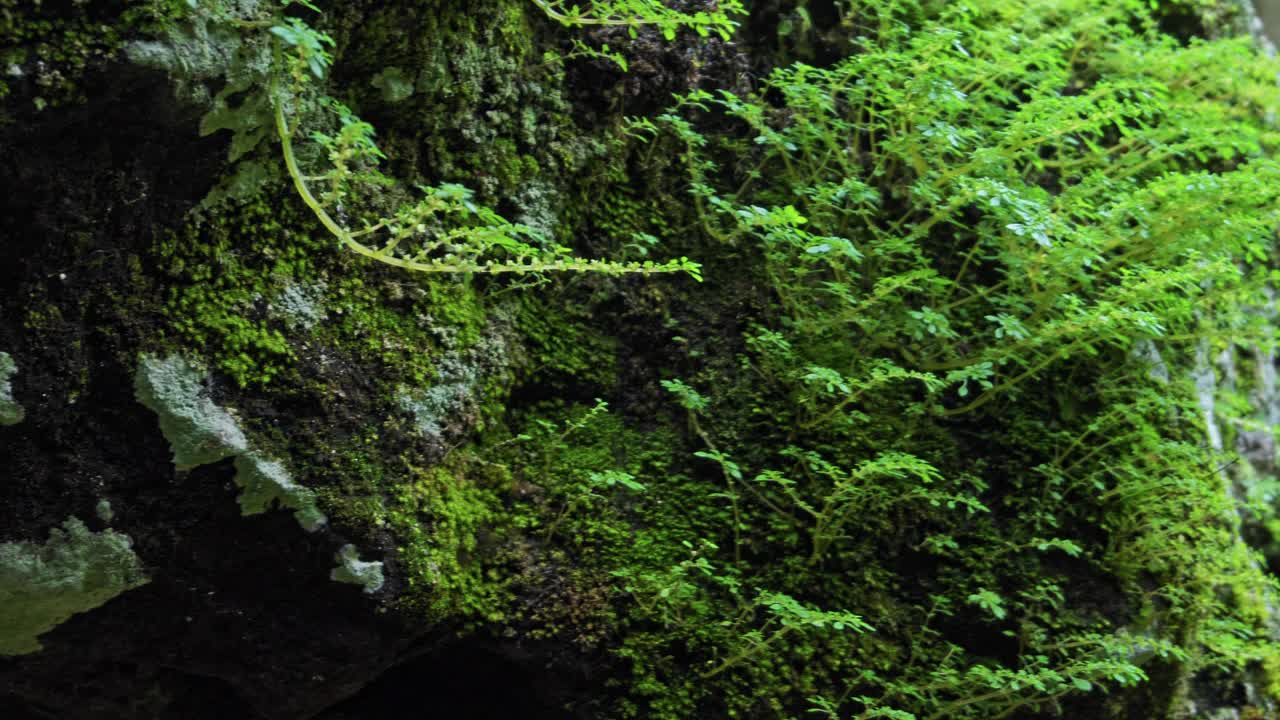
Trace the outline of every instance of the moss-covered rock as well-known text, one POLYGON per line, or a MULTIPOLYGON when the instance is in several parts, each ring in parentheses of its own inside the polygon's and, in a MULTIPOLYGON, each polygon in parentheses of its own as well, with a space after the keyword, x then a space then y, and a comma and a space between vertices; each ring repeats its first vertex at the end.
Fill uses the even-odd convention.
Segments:
MULTIPOLYGON (((755 2, 750 27, 733 45, 635 28, 560 28, 527 0, 356 0, 286 8, 335 40, 331 71, 312 85, 372 122, 398 185, 464 183, 491 207, 593 257, 645 258, 674 246, 707 264, 706 284, 668 278, 412 276, 338 250, 283 178, 269 114, 270 34, 262 0, 167 2, 167 27, 131 39, 101 101, 128 121, 108 124, 53 107, 15 161, 0 164, 0 234, 32 239, 0 246, 0 342, 24 361, 18 389, 32 417, 1 432, 0 465, 27 473, 0 510, 28 535, 107 496, 124 500, 112 519, 169 573, 119 600, 131 610, 64 629, 105 637, 83 664, 66 642, 42 665, 0 666, 0 713, 10 695, 65 716, 314 718, 388 667, 456 641, 529 669, 540 690, 563 678, 583 681, 573 694, 544 693, 578 717, 667 719, 828 715, 1162 718, 1194 698, 1198 709, 1268 707, 1280 661, 1265 635, 1270 611, 1224 495, 1196 418, 1251 403, 1249 382, 1204 384, 1215 402, 1172 408, 1188 358, 1177 345, 1231 304, 1236 272, 1225 272, 1211 302, 1166 326, 1179 340, 1147 340, 1167 373, 1154 387, 1146 365, 1128 375, 1129 335, 1070 344, 1086 323, 1071 314, 1049 338, 1026 330, 1139 280, 1205 217, 1270 183, 1204 197, 1190 220, 1164 212, 1172 183, 1121 213, 1107 206, 1138 184, 1197 168, 1196 186, 1263 165, 1272 131, 1251 124, 1221 146, 1189 135, 1208 112, 1234 128, 1271 101, 1245 44, 1202 42, 1209 3, 987 2, 918 2, 755 2), (1031 220, 1077 225, 1115 221, 1076 254, 1050 233, 1018 239, 1031 220), (79 709, 59 691, 62 677, 80 687, 127 687, 129 697, 79 709), (1057 294, 1051 282, 1066 265, 1102 275, 1057 294), (590 48, 605 41, 632 61, 627 75, 590 48), (160 140, 105 131, 165 121, 160 140), (672 91, 714 91, 661 116, 672 91), (1188 229, 1159 248, 1142 245, 1142 232, 1188 229), (822 79, 870 54, 886 58, 823 85, 822 79), (1183 82, 1226 58, 1242 72, 1183 82), (667 132, 627 135, 627 115, 667 132)), ((1269 413, 1220 417, 1220 450, 1272 456, 1269 413)), ((1269 237, 1271 220, 1244 210, 1204 231, 1269 237)), ((1272 361, 1266 340, 1237 359, 1242 379, 1272 361)), ((1158 315, 1206 286, 1189 282, 1142 311, 1158 315)), ((1114 327, 1137 311, 1119 300, 1090 326, 1114 327)), ((1248 485, 1258 507, 1270 501, 1269 469, 1248 485)), ((304 121, 328 133, 339 120, 319 105, 304 121)), ((1266 512, 1251 529, 1273 544, 1280 522, 1266 512)), ((367 205, 396 204, 404 193, 378 184, 367 205)), ((1214 355, 1248 323, 1214 329, 1214 355)), ((336 211, 358 226, 368 208, 345 202, 336 211)), ((430 677, 414 677, 413 692, 435 698, 430 677)), ((707 9, 702 0, 669 0, 668 7, 707 9)), ((331 717, 360 716, 356 702, 331 717)))

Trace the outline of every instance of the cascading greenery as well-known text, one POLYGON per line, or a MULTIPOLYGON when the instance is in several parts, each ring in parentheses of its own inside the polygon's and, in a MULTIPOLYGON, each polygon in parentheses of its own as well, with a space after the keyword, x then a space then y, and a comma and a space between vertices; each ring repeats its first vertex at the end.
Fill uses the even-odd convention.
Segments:
MULTIPOLYGON (((643 204, 658 216, 624 229, 684 228, 673 240, 733 267, 696 290, 667 290, 692 307, 745 278, 758 289, 729 359, 688 354, 681 377, 663 383, 684 434, 643 437, 604 409, 555 408, 481 450, 452 456, 538 487, 501 508, 487 494, 473 514, 521 541, 538 578, 566 576, 574 614, 537 630, 605 647, 625 670, 610 716, 671 720, 716 717, 928 720, 1063 717, 1176 717, 1201 677, 1225 671, 1252 679, 1257 712, 1272 712, 1280 698, 1280 655, 1268 624, 1276 589, 1240 536, 1228 456, 1207 440, 1207 418, 1229 429, 1244 422, 1229 402, 1207 406, 1192 376, 1231 343, 1273 345, 1262 315, 1249 312, 1271 284, 1280 177, 1271 114, 1280 102, 1275 65, 1244 39, 1184 40, 1167 35, 1150 3, 1138 0, 864 0, 834 3, 847 52, 820 65, 792 64, 772 70, 752 93, 704 89, 685 94, 664 114, 630 120, 634 173, 658 176, 643 204)), ((321 92, 331 39, 279 10, 230 22, 274 43, 267 98, 292 182, 310 209, 344 246, 381 262, 428 272, 698 271, 688 260, 652 265, 582 261, 484 207, 459 185, 422 188, 418 200, 378 173, 373 128, 321 92)), ((532 0, 561 24, 727 34, 737 2, 691 16, 645 0, 576 6, 532 0)), ((466 589, 492 613, 499 569, 468 569, 466 589)), ((426 534, 412 512, 398 530, 426 534)))
MULTIPOLYGON (((374 127, 358 118, 346 105, 325 94, 321 84, 330 68, 333 39, 296 15, 285 14, 295 5, 317 13, 321 10, 309 0, 283 0, 263 4, 224 0, 172 0, 175 11, 199 14, 202 20, 249 34, 272 35, 273 61, 246 84, 233 84, 234 91, 255 93, 255 101, 237 109, 223 108, 213 129, 235 129, 238 142, 254 145, 261 139, 260 119, 255 114, 268 104, 288 174, 299 196, 321 224, 344 247, 370 259, 412 271, 434 273, 533 273, 553 271, 593 272, 611 275, 682 272, 698 278, 699 265, 685 257, 665 262, 615 261, 574 257, 569 248, 555 244, 536 229, 507 221, 497 212, 476 202, 470 189, 455 183, 417 187, 421 200, 406 200, 410 194, 376 169, 385 156, 374 141, 374 127), (296 146, 305 123, 318 127, 302 137, 316 146, 314 152, 301 153, 296 146)), ((726 38, 736 24, 730 16, 744 12, 736 0, 715 11, 689 14, 672 10, 654 0, 627 0, 593 3, 586 11, 560 2, 533 1, 548 17, 568 27, 613 26, 628 27, 633 37, 640 27, 655 26, 668 39, 685 27, 705 36, 714 31, 726 38)), ((581 53, 608 58, 626 67, 623 56, 578 42, 581 53)))
MULTIPOLYGON (((666 386, 689 417, 691 443, 708 467, 677 480, 636 476, 648 490, 623 517, 639 526, 609 567, 631 607, 615 651, 634 671, 620 715, 645 718, 790 717, 932 719, 1070 716, 1084 697, 1161 682, 1141 707, 1115 706, 1116 716, 1167 717, 1181 711, 1198 675, 1226 669, 1256 673, 1260 713, 1280 693, 1280 653, 1266 623, 1273 582, 1240 539, 1227 459, 1210 444, 1191 372, 1233 342, 1271 344, 1270 331, 1248 312, 1270 282, 1280 178, 1269 114, 1277 107, 1276 64, 1260 56, 1248 38, 1180 41, 1164 33, 1148 3, 1083 0, 947 3, 879 0, 843 4, 853 47, 848 56, 821 67, 797 64, 773 70, 753 94, 695 90, 660 117, 632 119, 641 164, 679 156, 695 227, 711 253, 732 253, 768 292, 734 371, 710 364, 666 386), (664 501, 698 516, 673 533, 664 501), (790 625, 783 615, 798 606, 820 622, 790 625), (702 488, 702 503, 688 507, 689 488, 702 488)), ((1232 425, 1231 409, 1217 405, 1213 421, 1232 425)))
POLYGON ((570 28, 579 28, 588 26, 627 27, 635 38, 637 28, 648 26, 657 27, 667 40, 673 40, 680 29, 692 29, 704 38, 714 32, 724 39, 729 39, 736 24, 732 16, 746 14, 741 0, 724 0, 714 4, 714 10, 689 13, 670 8, 659 0, 595 0, 584 9, 576 3, 565 0, 530 0, 550 18, 570 28))
MULTIPOLYGON (((374 142, 374 127, 356 117, 348 107, 331 98, 317 95, 312 83, 323 78, 332 59, 326 49, 334 41, 295 16, 270 26, 270 32, 282 41, 276 45, 276 70, 270 78, 276 130, 288 172, 299 195, 323 225, 343 246, 365 257, 408 270, 423 272, 527 273, 551 271, 585 271, 609 274, 686 272, 697 278, 699 266, 685 257, 667 262, 624 262, 572 257, 569 248, 553 245, 535 229, 507 221, 496 212, 473 201, 471 190, 457 184, 420 188, 422 200, 401 204, 391 216, 376 213, 388 191, 395 193, 395 182, 375 170, 378 162, 385 157, 374 142), (318 107, 332 111, 339 127, 333 135, 314 130, 309 138, 320 147, 329 167, 315 176, 304 173, 294 144, 304 117, 318 107), (360 212, 374 215, 356 231, 341 216, 360 212), (325 190, 317 197, 312 185, 322 186, 325 190)), ((677 21, 663 15, 645 22, 668 23, 677 21)), ((565 23, 582 24, 585 19, 563 18, 565 23)))

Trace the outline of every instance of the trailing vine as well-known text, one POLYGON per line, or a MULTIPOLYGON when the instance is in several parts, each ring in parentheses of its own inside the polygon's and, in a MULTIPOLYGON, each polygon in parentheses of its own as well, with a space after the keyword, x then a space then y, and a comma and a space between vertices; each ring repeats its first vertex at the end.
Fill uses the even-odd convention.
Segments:
MULTIPOLYGON (((530 226, 509 222, 495 211, 477 202, 471 189, 456 183, 417 187, 420 200, 400 203, 392 212, 383 212, 389 198, 408 194, 376 167, 385 157, 375 142, 373 127, 356 116, 348 107, 325 95, 319 85, 328 72, 334 40, 299 17, 284 15, 292 4, 320 12, 309 0, 283 0, 271 10, 250 6, 251 17, 243 17, 225 4, 203 5, 196 0, 179 0, 176 6, 247 33, 270 33, 273 60, 265 81, 274 130, 292 186, 319 222, 342 246, 366 258, 411 271, 433 273, 535 273, 555 271, 588 272, 610 275, 684 273, 700 280, 699 265, 686 257, 665 261, 620 261, 579 257, 530 226), (322 160, 316 164, 304 160, 298 146, 300 140, 313 144, 322 160), (337 133, 301 132, 304 124, 330 126, 337 122, 337 133)), ((564 3, 533 0, 552 19, 570 28, 591 25, 625 26, 631 29, 653 25, 669 38, 684 27, 705 36, 714 31, 726 38, 735 24, 730 16, 744 11, 736 0, 713 12, 679 13, 653 0, 594 3, 586 13, 564 3)), ((205 123, 211 130, 226 127, 237 131, 237 142, 257 143, 253 119, 234 117, 234 112, 223 111, 217 121, 205 123)), ((579 54, 605 55, 625 69, 626 61, 620 53, 594 49, 578 42, 579 54)), ((228 89, 246 89, 233 82, 228 89)))

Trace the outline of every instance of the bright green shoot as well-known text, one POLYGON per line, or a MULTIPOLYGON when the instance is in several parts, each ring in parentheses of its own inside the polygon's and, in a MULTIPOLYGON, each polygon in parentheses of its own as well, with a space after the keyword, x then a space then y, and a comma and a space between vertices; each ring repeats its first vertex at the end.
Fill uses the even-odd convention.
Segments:
POLYGON ((737 24, 731 17, 735 15, 745 15, 746 11, 740 0, 728 0, 718 3, 718 8, 710 12, 683 13, 667 7, 659 0, 593 0, 586 9, 565 0, 532 0, 548 17, 568 27, 600 26, 628 28, 634 38, 639 27, 650 26, 658 28, 666 39, 673 40, 678 30, 688 28, 705 37, 714 32, 724 39, 728 40, 737 24))

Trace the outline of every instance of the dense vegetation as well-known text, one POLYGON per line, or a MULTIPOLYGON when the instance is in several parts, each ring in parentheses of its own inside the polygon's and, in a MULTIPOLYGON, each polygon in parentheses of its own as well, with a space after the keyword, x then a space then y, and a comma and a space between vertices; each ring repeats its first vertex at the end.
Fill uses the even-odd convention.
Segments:
MULTIPOLYGON (((1279 64, 1237 33, 1233 5, 1207 0, 851 0, 829 3, 488 0, 468 15, 450 7, 412 38, 395 31, 411 2, 380 10, 294 0, 131 2, 126 21, 147 40, 101 42, 172 76, 183 101, 202 107, 201 132, 230 134, 226 171, 213 191, 145 254, 161 277, 147 311, 164 318, 144 349, 199 355, 241 399, 301 407, 331 393, 330 365, 370 369, 342 405, 367 415, 335 430, 316 420, 285 429, 248 416, 260 442, 301 470, 333 525, 365 548, 393 538, 384 608, 467 635, 517 638, 607 666, 609 683, 573 709, 595 718, 789 718, 927 720, 1076 717, 1175 718, 1220 705, 1268 718, 1280 702, 1274 462, 1239 458, 1246 439, 1273 432, 1263 411, 1274 340, 1275 235, 1280 219, 1279 64), (682 81, 627 105, 627 84, 665 52, 694 56, 682 81), (624 88, 584 100, 578 86, 624 88)), ((45 322, 34 308, 23 322, 34 337, 45 322)))

